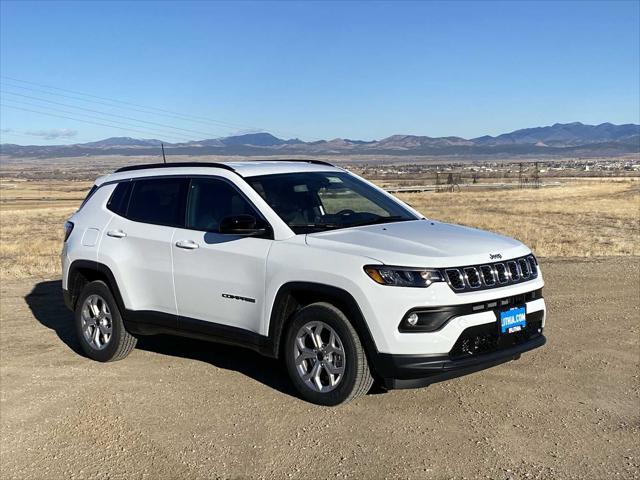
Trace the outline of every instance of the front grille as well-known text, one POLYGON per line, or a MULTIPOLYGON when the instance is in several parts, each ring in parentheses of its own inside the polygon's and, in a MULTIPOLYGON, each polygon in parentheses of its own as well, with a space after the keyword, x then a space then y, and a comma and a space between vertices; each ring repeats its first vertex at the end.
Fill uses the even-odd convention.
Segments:
POLYGON ((445 269, 442 273, 450 286, 457 293, 468 291, 499 287, 505 285, 519 283, 537 278, 538 274, 537 262, 533 254, 527 256, 518 258, 504 262, 497 262, 488 264, 445 269))

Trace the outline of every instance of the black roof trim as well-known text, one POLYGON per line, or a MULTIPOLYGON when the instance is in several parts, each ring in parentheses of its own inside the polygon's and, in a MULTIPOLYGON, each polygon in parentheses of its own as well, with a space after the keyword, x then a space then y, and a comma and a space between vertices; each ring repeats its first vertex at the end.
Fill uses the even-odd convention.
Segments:
MULTIPOLYGON (((219 168, 235 172, 234 168, 228 165, 222 163, 204 162, 177 162, 175 163, 166 163, 144 164, 127 166, 117 169, 114 173, 124 172, 148 169, 163 168, 196 167, 204 167, 219 168)), ((294 162, 307 163, 334 167, 334 165, 328 162, 320 160, 310 159, 261 159, 259 160, 248 160, 247 163, 252 162, 257 163, 266 162, 294 162)))
POLYGON ((161 168, 197 167, 208 167, 219 168, 231 171, 236 171, 231 167, 222 163, 202 162, 178 162, 176 163, 168 163, 144 164, 128 166, 117 169, 114 173, 133 171, 139 170, 161 168))
POLYGON ((247 162, 253 162, 257 163, 266 162, 290 162, 307 163, 335 167, 333 164, 325 161, 313 159, 289 159, 276 158, 272 159, 265 159, 247 160, 247 162))

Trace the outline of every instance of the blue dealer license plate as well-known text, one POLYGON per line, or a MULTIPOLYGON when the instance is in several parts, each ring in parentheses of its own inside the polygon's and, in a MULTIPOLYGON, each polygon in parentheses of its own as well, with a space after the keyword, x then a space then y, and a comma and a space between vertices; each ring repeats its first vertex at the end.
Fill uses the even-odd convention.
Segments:
POLYGON ((500 312, 501 333, 514 333, 522 330, 526 325, 526 311, 525 307, 519 307, 513 308, 507 311, 500 312))

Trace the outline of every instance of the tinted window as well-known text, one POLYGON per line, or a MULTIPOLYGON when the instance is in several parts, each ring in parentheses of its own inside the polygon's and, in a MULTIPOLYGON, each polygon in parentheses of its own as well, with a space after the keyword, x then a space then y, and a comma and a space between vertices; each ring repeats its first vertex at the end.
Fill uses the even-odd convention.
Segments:
POLYGON ((221 221, 226 217, 244 214, 252 215, 260 221, 261 217, 243 195, 230 184, 222 180, 202 178, 194 178, 191 183, 189 196, 187 218, 187 228, 204 231, 217 232, 221 221))
POLYGON ((136 221, 153 224, 172 226, 184 226, 184 213, 188 180, 183 178, 164 178, 158 179, 135 180, 133 185, 126 218, 136 221))
POLYGON ((125 216, 129 201, 131 190, 132 182, 128 181, 126 182, 118 183, 111 196, 107 204, 107 208, 118 215, 125 216))

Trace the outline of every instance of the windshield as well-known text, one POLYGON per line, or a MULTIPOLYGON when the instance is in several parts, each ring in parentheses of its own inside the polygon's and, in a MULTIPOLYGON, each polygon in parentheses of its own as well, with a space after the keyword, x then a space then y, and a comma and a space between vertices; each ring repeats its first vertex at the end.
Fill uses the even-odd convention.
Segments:
POLYGON ((303 173, 278 174, 247 178, 248 182, 289 226, 296 234, 383 223, 414 220, 419 219, 412 212, 371 186, 346 172, 307 172, 303 173))

